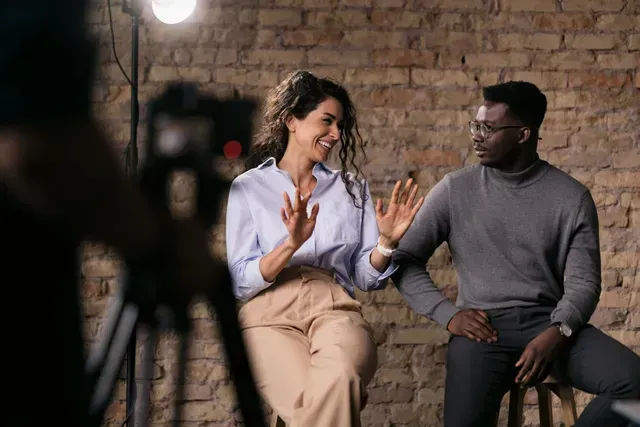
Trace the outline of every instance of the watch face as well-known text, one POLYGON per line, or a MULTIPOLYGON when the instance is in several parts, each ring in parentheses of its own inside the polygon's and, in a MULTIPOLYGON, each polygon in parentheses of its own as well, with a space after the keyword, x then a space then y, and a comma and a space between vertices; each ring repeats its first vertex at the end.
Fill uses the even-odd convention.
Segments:
POLYGON ((572 331, 569 327, 569 326, 563 323, 561 324, 560 325, 560 330, 562 334, 568 337, 571 336, 572 332, 572 331))

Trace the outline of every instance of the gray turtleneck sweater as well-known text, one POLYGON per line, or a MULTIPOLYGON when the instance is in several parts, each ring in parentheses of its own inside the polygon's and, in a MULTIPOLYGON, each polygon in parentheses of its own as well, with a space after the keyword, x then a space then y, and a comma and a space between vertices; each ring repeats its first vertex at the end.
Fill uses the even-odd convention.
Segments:
POLYGON ((595 204, 588 189, 574 178, 539 158, 532 166, 522 172, 509 174, 482 165, 472 165, 448 174, 433 187, 393 257, 399 268, 392 278, 397 288, 414 310, 446 327, 453 315, 463 308, 492 309, 536 305, 554 307, 550 322, 566 322, 575 332, 589 320, 599 301, 601 282, 598 218, 595 204), (458 297, 455 305, 436 288, 426 268, 426 262, 444 241, 448 245, 458 277, 458 297))

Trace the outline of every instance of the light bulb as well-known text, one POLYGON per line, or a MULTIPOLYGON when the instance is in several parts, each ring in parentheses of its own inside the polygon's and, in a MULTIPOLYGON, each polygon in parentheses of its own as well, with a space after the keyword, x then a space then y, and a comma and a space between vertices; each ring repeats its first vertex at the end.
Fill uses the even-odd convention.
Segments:
POLYGON ((195 10, 196 0, 152 0, 152 10, 157 19, 166 24, 175 24, 183 21, 195 10))

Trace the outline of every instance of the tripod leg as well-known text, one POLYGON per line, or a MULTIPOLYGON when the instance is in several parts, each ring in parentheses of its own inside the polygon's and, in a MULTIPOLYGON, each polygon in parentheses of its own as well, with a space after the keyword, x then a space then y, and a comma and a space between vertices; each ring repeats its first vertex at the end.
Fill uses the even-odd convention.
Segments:
POLYGON ((119 320, 115 326, 115 332, 111 344, 108 349, 101 370, 96 373, 97 377, 94 385, 91 389, 90 409, 91 425, 98 427, 102 425, 104 414, 108 406, 111 402, 113 392, 120 370, 123 365, 124 359, 131 336, 137 325, 137 321, 139 313, 137 307, 133 304, 126 304, 122 309, 119 320))
POLYGON ((142 344, 142 365, 139 391, 134 398, 135 406, 135 423, 133 427, 147 427, 150 415, 150 398, 151 384, 153 380, 154 368, 154 355, 157 343, 157 331, 151 327, 146 327, 146 338, 142 344))
POLYGON ((109 306, 101 335, 90 352, 86 362, 86 368, 87 374, 91 379, 90 389, 93 389, 96 380, 102 369, 111 345, 114 339, 118 325, 124 309, 124 299, 122 295, 118 295, 113 303, 109 306))
POLYGON ((175 392, 175 407, 173 423, 173 427, 179 427, 183 419, 184 401, 185 399, 184 390, 186 363, 188 348, 188 338, 187 334, 185 334, 179 338, 179 345, 177 369, 177 378, 175 392))
POLYGON ((210 302, 217 313, 222 337, 225 345, 227 360, 232 381, 235 386, 244 425, 248 427, 266 427, 264 415, 262 410, 261 401, 258 394, 239 323, 236 310, 236 301, 231 289, 231 282, 228 271, 224 268, 224 275, 216 288, 217 293, 210 298, 210 302))

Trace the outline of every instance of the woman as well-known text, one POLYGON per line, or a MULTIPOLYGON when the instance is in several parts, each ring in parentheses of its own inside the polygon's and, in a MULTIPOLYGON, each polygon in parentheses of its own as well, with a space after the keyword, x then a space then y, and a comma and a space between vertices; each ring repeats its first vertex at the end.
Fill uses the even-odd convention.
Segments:
POLYGON ((331 81, 319 78, 307 71, 298 71, 291 74, 268 95, 261 130, 248 163, 249 169, 232 181, 227 210, 227 254, 236 297, 246 303, 240 310, 239 317, 255 374, 258 388, 271 407, 292 427, 359 427, 366 389, 377 368, 376 348, 369 325, 362 316, 360 303, 354 299, 354 285, 365 291, 384 288, 395 267, 390 261, 391 253, 409 226, 423 201, 423 197, 414 205, 417 189, 409 180, 401 193, 401 182, 396 183, 389 208, 384 212, 380 199, 375 208, 366 182, 347 172, 347 162, 359 172, 353 160, 362 143, 357 127, 354 107, 345 89, 331 81), (337 144, 342 171, 332 171, 324 164, 337 144))

